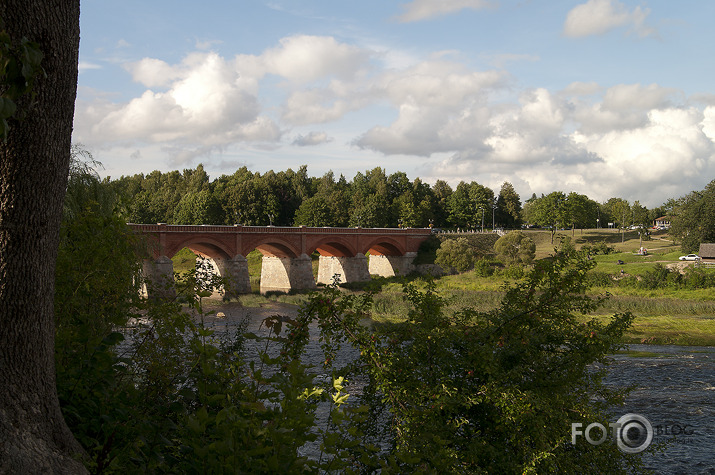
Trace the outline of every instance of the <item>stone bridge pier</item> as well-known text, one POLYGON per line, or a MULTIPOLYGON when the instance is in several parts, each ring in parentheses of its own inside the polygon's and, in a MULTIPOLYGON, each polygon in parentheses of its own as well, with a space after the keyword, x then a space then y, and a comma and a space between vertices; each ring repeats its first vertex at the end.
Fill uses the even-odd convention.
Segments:
POLYGON ((142 271, 145 282, 146 292, 149 297, 156 298, 161 298, 165 299, 172 298, 176 295, 174 286, 173 261, 166 256, 160 256, 155 259, 144 259, 142 271))
POLYGON ((227 286, 225 290, 227 298, 236 298, 240 294, 251 293, 250 277, 248 267, 247 258, 241 255, 237 255, 230 259, 215 258, 213 259, 219 274, 226 280, 227 286))
POLYGON ((416 252, 408 252, 402 256, 380 255, 371 255, 369 261, 369 273, 375 275, 379 275, 384 277, 403 276, 407 275, 415 269, 413 261, 417 254, 416 252))
POLYGON ((294 258, 288 257, 263 256, 262 261, 260 291, 263 295, 268 292, 288 292, 293 289, 298 290, 308 290, 317 288, 313 277, 312 266, 312 260, 308 255, 304 254, 294 258))
POLYGON ((152 258, 145 261, 143 270, 147 281, 147 291, 150 296, 169 297, 174 296, 172 256, 186 246, 198 255, 212 259, 216 270, 228 282, 227 297, 252 292, 246 256, 255 249, 263 253, 260 287, 260 293, 315 289, 317 284, 331 284, 335 275, 343 283, 369 280, 371 274, 388 277, 407 274, 414 269, 412 262, 421 243, 431 236, 430 229, 323 228, 256 226, 193 226, 159 224, 155 225, 130 224, 136 233, 147 236, 152 258), (313 276, 313 268, 310 254, 319 253, 317 280, 313 276))
POLYGON ((370 281, 370 273, 368 267, 368 258, 363 254, 358 254, 353 257, 341 256, 320 256, 317 280, 317 284, 332 284, 336 276, 338 283, 370 281))

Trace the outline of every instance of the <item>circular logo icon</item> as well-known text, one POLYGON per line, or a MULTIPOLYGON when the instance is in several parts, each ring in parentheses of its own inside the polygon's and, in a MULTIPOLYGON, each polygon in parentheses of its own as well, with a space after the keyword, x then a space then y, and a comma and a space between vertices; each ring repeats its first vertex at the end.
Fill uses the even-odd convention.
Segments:
POLYGON ((618 419, 617 424, 616 437, 617 445, 622 452, 632 454, 639 453, 646 449, 652 441, 653 437, 653 429, 648 419, 641 415, 629 413, 624 415, 618 419))

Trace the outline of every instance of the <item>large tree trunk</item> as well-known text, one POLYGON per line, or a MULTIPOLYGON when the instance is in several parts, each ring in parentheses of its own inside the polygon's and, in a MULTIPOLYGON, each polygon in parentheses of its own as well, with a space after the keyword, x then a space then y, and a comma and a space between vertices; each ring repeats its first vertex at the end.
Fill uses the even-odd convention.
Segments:
POLYGON ((39 79, 34 90, 36 103, 29 109, 30 96, 18 101, 18 109, 30 111, 22 121, 13 120, 6 143, 0 137, 0 473, 82 473, 85 468, 76 460, 83 451, 67 427, 60 410, 55 387, 53 298, 55 265, 63 200, 67 179, 76 89, 79 40, 79 0, 0 0, 0 15, 14 43, 25 37, 39 44, 44 56, 42 63, 47 76, 39 79))

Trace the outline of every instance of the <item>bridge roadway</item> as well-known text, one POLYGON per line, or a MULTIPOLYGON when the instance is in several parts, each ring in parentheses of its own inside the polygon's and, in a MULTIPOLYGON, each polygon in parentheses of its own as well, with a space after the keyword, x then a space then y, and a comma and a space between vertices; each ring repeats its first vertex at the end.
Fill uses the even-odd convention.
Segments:
POLYGON ((317 284, 331 283, 334 275, 339 275, 340 282, 368 281, 371 274, 383 276, 406 275, 414 269, 412 262, 421 243, 431 236, 431 230, 426 228, 359 228, 247 226, 238 225, 230 226, 198 225, 130 224, 134 232, 147 237, 150 258, 144 261, 144 274, 150 284, 148 291, 150 295, 160 295, 167 292, 173 293, 173 264, 170 258, 185 246, 198 255, 212 259, 215 268, 229 283, 229 296, 251 292, 251 288, 246 255, 257 248, 263 255, 260 285, 260 292, 278 291, 287 292, 293 289, 311 289, 316 287, 310 255, 316 251, 320 254, 317 284))

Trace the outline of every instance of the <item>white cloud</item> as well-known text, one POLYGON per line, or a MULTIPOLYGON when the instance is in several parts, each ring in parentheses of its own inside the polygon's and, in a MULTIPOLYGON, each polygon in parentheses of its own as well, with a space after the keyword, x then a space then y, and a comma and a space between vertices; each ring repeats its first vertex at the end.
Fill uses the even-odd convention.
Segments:
POLYGON ((660 204, 668 198, 678 196, 677 190, 684 183, 691 183, 712 176, 715 166, 715 145, 702 128, 704 117, 701 111, 691 108, 666 108, 649 111, 647 122, 641 127, 630 130, 616 130, 603 134, 580 135, 575 133, 574 139, 604 159, 603 168, 584 170, 585 176, 607 190, 610 196, 629 195, 634 199, 660 204))
POLYGON ((601 86, 595 82, 575 82, 568 85, 562 92, 564 94, 568 96, 587 96, 598 93, 602 90, 601 86))
POLYGON ((279 46, 269 49, 259 56, 247 55, 241 55, 237 57, 237 62, 242 65, 242 69, 248 74, 255 77, 261 77, 266 74, 275 74, 295 83, 307 83, 333 76, 340 78, 351 78, 364 68, 368 67, 370 57, 367 51, 358 47, 338 42, 333 38, 325 36, 320 37, 316 36, 299 35, 281 39, 279 46))
POLYGON ((702 111, 695 107, 671 105, 655 88, 651 88, 652 94, 643 99, 630 101, 617 93, 629 90, 640 91, 647 88, 618 85, 610 96, 606 92, 603 102, 592 105, 593 111, 604 111, 607 99, 611 108, 618 106, 625 110, 638 109, 643 115, 636 124, 619 124, 619 113, 612 116, 614 122, 601 129, 578 127, 570 133, 567 127, 582 112, 572 103, 557 99, 542 89, 522 96, 521 107, 505 107, 500 113, 492 109, 491 134, 484 142, 489 148, 459 151, 438 163, 432 172, 432 176, 451 177, 456 181, 474 179, 494 188, 505 180, 521 184, 520 189, 541 194, 556 190, 580 192, 601 202, 616 195, 633 201, 637 199, 651 206, 659 205, 669 198, 681 195, 683 183, 692 183, 691 188, 696 189, 709 181, 715 171, 715 108, 709 107, 702 111))
POLYGON ((703 115, 702 128, 703 132, 711 141, 715 142, 715 106, 708 106, 704 111, 703 115))
POLYGON ((299 135, 293 140, 292 144, 299 146, 314 146, 319 145, 325 143, 331 142, 333 139, 324 132, 319 132, 313 131, 305 135, 299 135))
POLYGON ((601 102, 592 105, 581 103, 575 105, 573 117, 580 125, 580 130, 585 133, 606 132, 613 130, 624 130, 642 127, 649 122, 648 113, 653 110, 667 108, 673 104, 676 91, 670 88, 663 88, 655 84, 644 86, 637 84, 622 84, 610 88, 606 90, 601 102))
POLYGON ((575 7, 568 13, 564 26, 564 34, 569 37, 582 37, 603 34, 611 30, 622 27, 627 27, 641 37, 652 36, 656 34, 656 30, 646 24, 646 19, 650 12, 647 8, 636 7, 629 11, 624 4, 616 0, 591 0, 575 7))
POLYGON ((477 10, 487 8, 492 6, 491 2, 483 0, 414 0, 401 6, 405 12, 397 18, 402 22, 412 22, 424 20, 443 15, 454 13, 464 9, 470 9, 477 10))
POLYGON ((170 84, 174 80, 181 75, 180 69, 172 67, 167 63, 161 60, 152 58, 145 58, 135 63, 128 63, 123 67, 132 75, 132 79, 150 88, 155 87, 164 87, 170 84))
POLYGON ((83 61, 79 61, 78 66, 78 71, 80 74, 89 70, 95 70, 102 69, 102 66, 94 63, 83 61))
POLYGON ((302 125, 324 123, 334 121, 340 118, 352 108, 347 101, 338 99, 330 91, 324 90, 303 90, 297 91, 290 95, 283 106, 282 120, 294 125, 302 125))
POLYGON ((240 82, 238 73, 233 66, 215 53, 195 53, 188 56, 178 65, 172 66, 160 60, 145 59, 128 67, 136 80, 149 87, 162 85, 167 91, 157 92, 150 89, 125 104, 114 104, 106 100, 97 98, 89 104, 79 100, 76 137, 90 143, 95 136, 109 142, 143 142, 199 144, 204 147, 219 146, 242 141, 277 141, 281 134, 277 125, 269 119, 260 115, 258 100, 254 93, 241 86, 251 83, 240 82))
POLYGON ((384 96, 398 112, 398 117, 390 126, 374 126, 354 142, 358 147, 390 154, 412 154, 426 156, 441 152, 457 150, 462 147, 478 147, 484 137, 489 114, 486 104, 489 92, 503 84, 506 80, 503 74, 495 71, 479 72, 468 71, 458 64, 444 61, 426 61, 406 70, 388 72, 377 80, 374 89, 379 96, 384 96))

